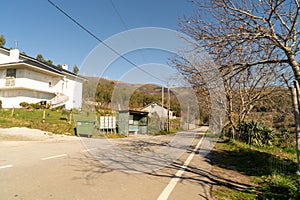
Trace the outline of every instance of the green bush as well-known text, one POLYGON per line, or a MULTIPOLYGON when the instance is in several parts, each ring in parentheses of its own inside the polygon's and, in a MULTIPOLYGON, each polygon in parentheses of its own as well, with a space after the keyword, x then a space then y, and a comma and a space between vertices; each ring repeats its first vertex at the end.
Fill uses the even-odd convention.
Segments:
POLYGON ((266 127, 262 123, 254 121, 250 121, 252 122, 243 122, 239 124, 238 129, 238 139, 248 144, 262 147, 263 146, 272 146, 275 138, 275 132, 272 130, 266 127))
POLYGON ((286 129, 280 129, 280 130, 276 135, 276 145, 280 147, 285 147, 289 145, 291 141, 290 142, 291 137, 291 133, 290 130, 286 129))
POLYGON ((268 199, 281 200, 285 199, 286 200, 291 199, 289 200, 295 199, 299 199, 300 197, 300 192, 299 190, 300 186, 300 182, 298 178, 298 181, 296 175, 292 176, 280 174, 273 174, 269 176, 262 182, 261 187, 259 190, 261 193, 258 197, 258 199, 268 199))
POLYGON ((21 102, 19 105, 23 108, 28 108, 29 107, 29 103, 25 102, 21 102))
POLYGON ((30 103, 30 104, 26 102, 21 102, 19 105, 23 108, 29 109, 27 108, 36 109, 41 109, 44 108, 42 109, 46 108, 46 105, 42 105, 39 103, 30 103))
POLYGON ((35 109, 40 109, 41 107, 42 106, 38 103, 33 103, 29 104, 30 108, 35 109))

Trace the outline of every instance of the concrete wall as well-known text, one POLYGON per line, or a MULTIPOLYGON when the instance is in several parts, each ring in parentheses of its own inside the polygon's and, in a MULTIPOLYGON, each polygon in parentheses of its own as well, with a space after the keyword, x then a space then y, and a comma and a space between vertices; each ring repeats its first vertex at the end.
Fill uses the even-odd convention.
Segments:
POLYGON ((5 108, 11 108, 15 107, 16 108, 20 108, 20 105, 19 105, 21 102, 36 103, 44 100, 53 98, 55 95, 53 94, 41 92, 26 90, 21 89, 18 89, 14 90, 1 90, 0 93, 0 99, 2 102, 2 107, 5 108))

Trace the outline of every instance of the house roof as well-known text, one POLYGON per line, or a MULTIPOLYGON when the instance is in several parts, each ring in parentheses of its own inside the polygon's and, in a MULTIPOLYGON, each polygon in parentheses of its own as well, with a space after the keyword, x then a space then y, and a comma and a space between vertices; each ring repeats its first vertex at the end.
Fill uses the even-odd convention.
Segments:
POLYGON ((144 111, 132 110, 121 110, 117 112, 122 113, 126 113, 135 114, 144 115, 148 115, 148 112, 144 111))
MULTIPOLYGON (((149 106, 154 105, 152 104, 157 104, 157 105, 166 109, 168 109, 168 107, 164 105, 165 106, 161 106, 163 105, 157 102, 153 102, 147 105, 140 109, 142 110, 149 106)), ((170 111, 174 111, 171 109, 170 107, 170 111)))
MULTIPOLYGON (((58 68, 54 65, 46 63, 42 61, 38 60, 34 58, 21 53, 20 54, 20 58, 21 56, 22 60, 18 62, 17 63, 23 63, 27 64, 32 65, 38 68, 62 75, 68 75, 85 80, 86 80, 85 78, 67 70, 58 68)), ((0 49, 8 53, 8 55, 10 51, 11 50, 4 47, 0 47, 0 49)), ((16 62, 12 63, 5 63, 8 64, 12 64, 16 63, 16 62)), ((0 64, 3 65, 5 64, 0 64)))

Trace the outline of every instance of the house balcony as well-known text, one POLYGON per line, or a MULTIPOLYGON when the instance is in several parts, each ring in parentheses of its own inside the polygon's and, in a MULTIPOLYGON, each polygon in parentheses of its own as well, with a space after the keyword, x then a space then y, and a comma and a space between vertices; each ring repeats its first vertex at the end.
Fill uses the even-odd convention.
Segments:
POLYGON ((17 90, 21 89, 24 90, 28 90, 46 93, 56 94, 58 93, 62 93, 62 88, 57 86, 59 85, 58 84, 53 86, 48 83, 49 82, 44 82, 33 80, 28 79, 24 78, 12 78, 11 77, 4 79, 0 80, 0 90, 17 90))

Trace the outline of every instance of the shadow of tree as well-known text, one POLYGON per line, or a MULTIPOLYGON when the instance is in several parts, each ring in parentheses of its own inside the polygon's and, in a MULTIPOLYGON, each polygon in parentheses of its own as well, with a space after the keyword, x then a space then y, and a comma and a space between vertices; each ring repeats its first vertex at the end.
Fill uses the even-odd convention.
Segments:
MULTIPOLYGON (((180 183, 185 183, 187 182, 199 185, 206 192, 197 194, 203 198, 212 199, 212 194, 213 186, 223 186, 235 190, 248 192, 248 188, 253 188, 254 184, 248 184, 238 180, 218 175, 212 172, 212 164, 226 169, 230 168, 239 172, 249 175, 266 175, 271 173, 272 171, 267 161, 273 159, 272 155, 266 153, 255 151, 222 151, 212 150, 212 152, 205 158, 198 157, 200 164, 196 165, 192 163, 185 167, 181 167, 185 164, 183 158, 175 160, 164 166, 159 166, 161 157, 153 158, 150 163, 143 163, 128 156, 125 160, 116 159, 115 155, 101 155, 101 159, 96 158, 95 154, 91 155, 85 153, 78 157, 74 158, 76 161, 74 165, 76 171, 83 172, 84 176, 75 178, 84 179, 86 183, 90 184, 96 179, 101 177, 102 174, 106 174, 115 171, 119 171, 126 174, 132 174, 141 173, 149 176, 149 178, 178 178, 180 183), (135 163, 139 165, 143 165, 145 168, 149 166, 152 167, 155 165, 161 169, 153 171, 139 171, 139 169, 130 167, 129 163, 135 163), (112 162, 116 162, 120 168, 114 168, 101 162, 103 158, 112 162), (183 170, 186 172, 180 177, 176 177, 175 173, 179 170, 183 170), (257 162, 260 162, 260 166, 257 166, 257 162)), ((152 151, 157 148, 169 146, 166 141, 156 141, 134 140, 121 145, 119 146, 130 152, 135 151, 140 156, 144 156, 141 152, 152 151)), ((186 151, 188 154, 193 152, 195 145, 191 145, 186 151)), ((285 164, 290 164, 287 160, 285 164)))
POLYGON ((249 176, 265 176, 270 175, 275 172, 293 174, 297 169, 296 163, 291 160, 282 158, 273 154, 252 149, 244 148, 239 148, 234 150, 219 150, 213 149, 207 158, 207 161, 216 166, 227 169, 234 170, 249 176))

